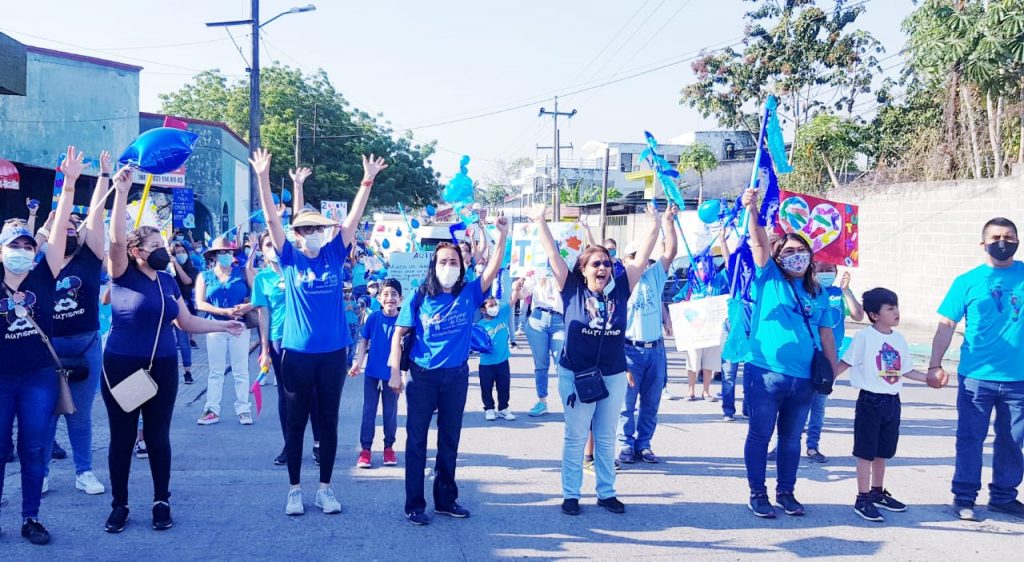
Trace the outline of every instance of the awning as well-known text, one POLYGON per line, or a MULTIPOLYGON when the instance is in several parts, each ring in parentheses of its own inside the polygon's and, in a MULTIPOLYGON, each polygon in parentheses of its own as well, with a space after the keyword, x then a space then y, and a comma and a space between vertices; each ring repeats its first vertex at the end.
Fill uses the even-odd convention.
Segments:
POLYGON ((18 171, 14 165, 10 161, 0 158, 0 189, 18 190, 20 185, 20 176, 18 171))

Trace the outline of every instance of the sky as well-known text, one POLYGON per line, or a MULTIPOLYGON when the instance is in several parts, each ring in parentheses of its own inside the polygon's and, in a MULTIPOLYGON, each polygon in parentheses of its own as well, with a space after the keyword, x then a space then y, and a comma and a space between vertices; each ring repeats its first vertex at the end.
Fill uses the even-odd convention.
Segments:
MULTIPOLYGON (((456 173, 460 154, 471 155, 470 176, 486 176, 494 171, 496 161, 551 153, 535 147, 553 144, 552 119, 537 117, 541 106, 551 110, 553 96, 559 94, 559 111, 578 110, 574 119, 559 119, 562 145, 573 144, 577 152, 563 150, 562 159, 573 158, 588 140, 640 142, 646 129, 663 140, 687 131, 716 129, 716 123, 679 104, 679 91, 694 79, 688 61, 702 49, 725 45, 739 39, 750 2, 739 0, 528 0, 513 1, 423 0, 314 0, 315 12, 286 15, 263 28, 262 65, 274 60, 311 72, 323 67, 336 87, 354 106, 387 119, 397 131, 410 129, 417 140, 439 143, 432 165, 446 177, 456 173), (619 79, 617 83, 578 93, 573 91, 619 79)), ((238 49, 223 28, 207 28, 204 22, 249 19, 249 0, 98 0, 91 2, 63 0, 3 1, 0 30, 23 43, 141 65, 141 111, 159 111, 159 94, 177 90, 199 71, 215 68, 232 77, 243 79, 251 46, 247 27, 231 28, 238 49)), ((899 73, 905 39, 899 24, 914 8, 912 0, 868 0, 856 26, 871 32, 886 48, 882 64, 888 76, 899 73)), ((261 0, 261 21, 309 0, 261 0)), ((867 96, 857 111, 870 111, 873 105, 867 96)), ((827 10, 832 1, 817 0, 827 10)))

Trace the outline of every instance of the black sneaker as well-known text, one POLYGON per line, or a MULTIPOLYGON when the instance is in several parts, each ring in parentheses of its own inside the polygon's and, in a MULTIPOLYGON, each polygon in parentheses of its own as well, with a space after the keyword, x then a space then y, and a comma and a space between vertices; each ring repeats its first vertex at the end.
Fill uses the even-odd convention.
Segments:
POLYGON ((273 464, 278 466, 287 465, 287 459, 285 451, 283 451, 273 460, 273 464))
POLYGON ((620 463, 628 464, 632 464, 636 462, 636 455, 635 451, 631 448, 622 448, 618 454, 616 460, 620 463))
POLYGON ((152 525, 155 530, 160 531, 169 529, 173 526, 173 522, 170 511, 169 504, 164 501, 158 501, 153 503, 153 518, 152 525))
POLYGON ((319 466, 321 462, 320 457, 320 450, 319 446, 314 446, 312 449, 312 453, 315 466, 319 466))
POLYGON ((36 519, 32 519, 30 518, 25 521, 22 527, 21 532, 22 536, 28 539, 32 544, 41 545, 49 543, 50 539, 50 534, 42 524, 36 519))
POLYGON ((141 459, 149 459, 148 450, 144 441, 140 441, 136 443, 135 450, 135 454, 136 458, 141 459))
POLYGON ((192 349, 198 349, 198 345, 195 339, 190 339, 189 344, 192 349))
POLYGON ((990 510, 1015 516, 1019 518, 1024 518, 1024 505, 1018 500, 1012 500, 1012 501, 1001 503, 994 503, 990 502, 988 506, 990 510))
POLYGON ((776 501, 787 515, 796 516, 803 516, 805 512, 804 506, 798 502, 792 492, 787 492, 785 493, 778 493, 776 496, 776 501))
POLYGON ((561 506, 561 510, 564 514, 572 516, 580 515, 581 511, 578 499, 564 499, 561 506))
POLYGON ((53 459, 62 460, 67 458, 67 452, 55 441, 54 441, 51 455, 53 459))
POLYGON ((452 505, 446 508, 436 508, 435 506, 434 513, 445 515, 455 518, 467 518, 470 514, 469 510, 454 502, 452 505))
POLYGON ((873 504, 879 508, 894 512, 901 512, 906 511, 907 507, 905 504, 894 499, 890 493, 887 490, 883 489, 880 491, 876 491, 872 490, 870 494, 870 498, 873 504))
POLYGON ((776 518, 776 512, 774 507, 771 503, 766 493, 762 492, 751 494, 748 506, 755 516, 763 518, 776 518))
POLYGON ((194 380, 190 371, 185 371, 184 374, 184 384, 189 385, 194 384, 194 380))
POLYGON ((807 449, 806 456, 810 462, 819 463, 828 463, 828 458, 819 451, 821 450, 813 449, 807 449))
POLYGON ((109 533, 119 533, 123 531, 126 525, 129 515, 129 508, 126 506, 119 506, 113 508, 113 509, 105 524, 105 530, 109 533))
POLYGON ((652 464, 656 464, 660 462, 657 456, 653 452, 650 448, 645 448, 640 454, 640 458, 642 462, 652 464))
POLYGON ((621 514, 625 513, 625 505, 614 496, 606 499, 597 499, 597 505, 604 508, 612 513, 621 514))
POLYGON ((854 512, 867 521, 878 522, 883 522, 884 518, 879 511, 876 503, 872 502, 870 495, 866 496, 858 495, 858 497, 853 508, 854 512))
POLYGON ((413 524, 417 526, 424 526, 430 524, 430 519, 425 513, 421 512, 412 512, 406 514, 409 521, 413 524))

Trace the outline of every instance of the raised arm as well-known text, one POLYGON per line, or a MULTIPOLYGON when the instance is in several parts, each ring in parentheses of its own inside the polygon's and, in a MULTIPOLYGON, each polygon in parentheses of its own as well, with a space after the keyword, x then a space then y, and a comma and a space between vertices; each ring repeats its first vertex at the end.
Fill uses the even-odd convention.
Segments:
POLYGON ((665 271, 669 272, 672 263, 676 257, 678 250, 678 239, 675 226, 675 217, 677 216, 678 208, 675 204, 670 203, 667 208, 663 216, 662 228, 664 244, 663 253, 660 259, 661 264, 665 271))
POLYGON ((722 253, 723 260, 723 268, 727 271, 729 271, 729 264, 731 252, 729 247, 728 240, 728 234, 724 228, 720 236, 719 242, 722 253))
POLYGON ((67 237, 67 232, 70 216, 74 203, 75 184, 86 166, 84 162, 84 155, 76 150, 75 146, 68 146, 66 156, 61 165, 61 171, 65 176, 64 185, 59 198, 54 220, 48 238, 48 248, 46 252, 46 261, 54 276, 58 276, 63 266, 67 237))
POLYGON ((127 199, 132 183, 132 170, 126 166, 120 169, 115 175, 113 179, 115 191, 115 198, 109 228, 110 245, 109 256, 109 272, 111 279, 119 278, 127 268, 129 258, 127 254, 127 199))
POLYGON ((548 257, 548 262, 553 274, 554 280, 560 292, 563 289, 569 274, 569 269, 566 263, 558 251, 557 246, 546 222, 546 205, 539 204, 534 206, 527 216, 537 225, 541 243, 548 257))
POLYGON ((293 195, 292 199, 293 207, 293 216, 303 209, 305 205, 304 196, 304 183, 312 174, 312 170, 307 167, 301 167, 296 170, 289 170, 289 175, 293 182, 293 195))
POLYGON ((271 154, 265 149, 261 148, 256 150, 250 160, 253 170, 257 174, 260 205, 269 231, 271 240, 276 251, 280 252, 286 240, 285 234, 281 220, 273 201, 269 176, 271 164, 271 154))
POLYGON ((36 231, 36 224, 39 205, 38 200, 33 204, 32 199, 26 196, 26 205, 29 210, 29 215, 26 223, 26 227, 30 232, 35 233, 36 231))
POLYGON ((79 234, 80 240, 84 240, 88 247, 98 259, 102 259, 105 252, 103 231, 103 220, 104 208, 113 169, 113 161, 108 151, 102 151, 100 157, 100 174, 91 198, 88 212, 83 229, 79 234))
POLYGON ((506 243, 508 236, 509 223, 507 217, 501 216, 496 221, 496 226, 499 232, 499 238, 496 245, 496 250, 489 260, 481 277, 481 290, 485 293, 490 289, 491 285, 499 273, 504 259, 504 254, 506 247, 506 243))
POLYGON ((629 284, 630 291, 632 291, 640 279, 647 267, 648 262, 656 244, 660 228, 658 212, 653 203, 648 203, 646 211, 646 215, 651 223, 650 231, 643 240, 637 252, 635 259, 629 261, 625 268, 629 284))
POLYGON ((849 287, 850 279, 850 274, 847 270, 842 276, 840 282, 840 287, 842 291, 844 301, 852 319, 855 321, 863 321, 865 317, 865 313, 862 305, 858 300, 849 287))
POLYGON ((379 173, 388 167, 383 159, 372 154, 368 157, 363 155, 363 163, 364 175, 359 189, 347 216, 342 229, 343 244, 347 245, 352 243, 368 201, 369 195, 376 177, 379 173))
POLYGON ((746 209, 748 217, 749 241, 755 264, 759 267, 764 267, 771 258, 768 237, 767 233, 764 228, 760 223, 759 217, 757 189, 752 188, 748 188, 744 193, 742 197, 742 204, 746 209))

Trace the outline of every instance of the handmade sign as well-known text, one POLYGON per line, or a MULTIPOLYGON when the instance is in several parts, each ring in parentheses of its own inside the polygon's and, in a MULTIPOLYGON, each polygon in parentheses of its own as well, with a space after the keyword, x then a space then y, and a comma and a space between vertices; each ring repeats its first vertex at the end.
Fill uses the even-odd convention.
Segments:
POLYGON ((390 257, 390 266, 388 270, 388 276, 401 282, 404 294, 418 288, 425 279, 430 266, 431 254, 427 252, 391 252, 390 257))
MULTIPOLYGON (((531 223, 514 224, 512 236, 511 273, 513 278, 537 276, 548 276, 550 272, 547 256, 540 242, 538 227, 531 223)), ((576 222, 570 223, 561 222, 548 224, 560 254, 571 270, 585 246, 587 234, 583 224, 576 222)))
POLYGON ((340 224, 343 223, 347 215, 347 202, 341 201, 331 201, 323 200, 321 203, 321 214, 326 218, 340 224))
POLYGON ((182 228, 191 229, 195 228, 195 219, 194 196, 192 188, 177 188, 172 190, 173 203, 172 201, 173 225, 176 228, 182 228))
POLYGON ((721 345, 724 325, 728 315, 728 308, 729 294, 670 304, 669 309, 673 332, 675 337, 677 350, 684 351, 702 349, 721 345))
POLYGON ((816 261, 849 267, 857 267, 859 259, 858 223, 858 207, 802 194, 781 191, 777 228, 780 233, 797 233, 804 237, 811 245, 816 261))

